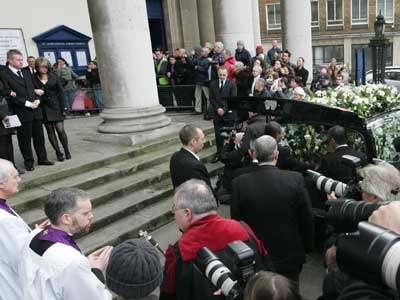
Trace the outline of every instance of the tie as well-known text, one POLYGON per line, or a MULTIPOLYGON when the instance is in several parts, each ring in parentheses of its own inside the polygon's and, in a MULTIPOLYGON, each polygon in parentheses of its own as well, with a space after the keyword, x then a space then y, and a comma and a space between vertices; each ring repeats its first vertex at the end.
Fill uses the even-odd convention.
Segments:
POLYGON ((224 84, 223 81, 220 81, 220 93, 222 93, 224 84))
POLYGON ((21 71, 17 71, 18 76, 21 78, 23 78, 21 71))

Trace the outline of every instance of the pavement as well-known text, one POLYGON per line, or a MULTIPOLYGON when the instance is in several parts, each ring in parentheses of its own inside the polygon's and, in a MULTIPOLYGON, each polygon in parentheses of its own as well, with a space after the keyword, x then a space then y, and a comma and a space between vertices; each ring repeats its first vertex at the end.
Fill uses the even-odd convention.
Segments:
MULTIPOLYGON (((45 174, 54 173, 76 166, 78 166, 84 162, 92 161, 123 152, 128 151, 131 147, 116 144, 98 143, 84 140, 84 137, 91 133, 95 133, 98 125, 102 120, 97 114, 89 117, 84 116, 80 117, 67 118, 65 122, 65 127, 69 140, 72 155, 72 159, 67 161, 61 162, 56 161, 56 157, 55 152, 49 143, 46 136, 46 147, 49 160, 54 161, 54 166, 35 166, 35 171, 31 172, 27 172, 21 176, 23 181, 33 179, 37 176, 45 174)), ((311 253, 308 257, 303 269, 300 281, 300 287, 301 293, 305 300, 313 300, 319 297, 321 293, 322 283, 324 276, 324 271, 321 254, 316 253, 311 253)), ((172 244, 176 242, 180 235, 178 230, 176 224, 173 222, 164 226, 152 233, 153 237, 158 241, 163 249, 167 248, 168 244, 172 244)), ((204 121, 201 115, 195 115, 184 113, 168 113, 174 123, 190 123, 203 128, 208 127, 212 124, 211 121, 204 121)), ((18 148, 18 144, 14 135, 14 150, 16 163, 19 168, 23 169, 23 160, 18 148)), ((219 212, 222 216, 229 217, 229 206, 221 205, 219 212)))

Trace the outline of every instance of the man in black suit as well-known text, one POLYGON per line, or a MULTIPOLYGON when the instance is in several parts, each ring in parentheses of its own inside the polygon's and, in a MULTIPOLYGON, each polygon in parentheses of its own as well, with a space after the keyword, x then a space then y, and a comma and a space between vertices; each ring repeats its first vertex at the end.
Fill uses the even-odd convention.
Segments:
POLYGON ((13 111, 18 117, 22 125, 17 130, 17 136, 20 150, 24 158, 24 163, 27 170, 30 171, 34 170, 34 161, 31 144, 32 139, 37 156, 39 165, 54 165, 47 158, 42 122, 42 111, 39 107, 40 101, 35 94, 34 86, 32 80, 31 74, 26 70, 22 70, 23 62, 23 58, 22 53, 18 50, 13 49, 8 51, 7 55, 8 67, 4 70, 3 79, 7 87, 12 91, 9 97, 9 102, 13 111))
POLYGON ((223 146, 224 140, 221 136, 221 128, 227 126, 233 126, 235 117, 232 111, 228 112, 226 103, 220 98, 225 97, 232 97, 237 96, 237 90, 236 85, 227 78, 228 74, 228 69, 224 66, 220 66, 218 70, 218 75, 219 79, 211 82, 210 87, 210 102, 213 108, 214 114, 213 119, 215 131, 217 151, 217 155, 212 162, 215 163, 219 160, 219 157, 223 146))
POLYGON ((35 57, 31 56, 28 56, 27 61, 28 65, 27 66, 22 69, 28 70, 30 74, 33 75, 36 73, 35 64, 35 57))
POLYGON ((174 188, 191 179, 199 179, 205 181, 211 188, 211 184, 208 172, 206 168, 197 155, 203 148, 204 144, 206 141, 205 135, 201 129, 190 125, 186 125, 179 131, 179 137, 182 143, 182 148, 173 154, 170 161, 170 171, 172 183, 174 188))
POLYGON ((276 165, 280 169, 285 170, 298 171, 300 172, 305 171, 306 167, 301 164, 293 157, 292 157, 290 148, 286 146, 282 146, 280 143, 282 139, 282 134, 281 125, 277 122, 271 121, 266 124, 264 134, 273 137, 276 141, 278 145, 279 157, 276 165))
POLYGON ((259 163, 259 169, 239 177, 233 180, 233 197, 231 205, 231 218, 238 220, 243 220, 253 229, 255 234, 261 239, 271 257, 277 272, 297 282, 305 260, 305 254, 312 250, 314 224, 310 200, 304 185, 303 177, 300 173, 278 169, 276 165, 279 153, 275 139, 266 135, 257 139, 254 144, 255 153, 259 163))
POLYGON ((334 151, 330 153, 323 157, 321 161, 321 165, 319 171, 322 175, 342 182, 347 183, 356 177, 356 170, 348 165, 343 164, 342 159, 342 155, 349 155, 357 157, 361 159, 361 164, 366 166, 367 162, 367 158, 365 154, 361 152, 354 150, 347 145, 346 130, 341 126, 337 125, 332 127, 328 130, 329 144, 334 151))

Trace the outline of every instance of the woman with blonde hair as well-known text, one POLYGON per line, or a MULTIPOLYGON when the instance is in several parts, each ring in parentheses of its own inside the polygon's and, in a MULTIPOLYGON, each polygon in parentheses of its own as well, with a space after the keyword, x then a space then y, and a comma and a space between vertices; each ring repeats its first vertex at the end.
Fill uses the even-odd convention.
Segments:
POLYGON ((68 139, 64 127, 65 112, 67 109, 65 103, 65 96, 64 91, 56 74, 51 71, 51 63, 45 58, 41 57, 41 58, 36 59, 35 65, 36 73, 33 77, 35 88, 35 93, 40 97, 41 105, 40 105, 43 112, 43 120, 48 136, 50 142, 56 152, 57 158, 60 161, 64 161, 64 155, 61 151, 57 139, 56 132, 61 143, 64 149, 66 159, 71 159, 71 156, 68 144, 68 139))

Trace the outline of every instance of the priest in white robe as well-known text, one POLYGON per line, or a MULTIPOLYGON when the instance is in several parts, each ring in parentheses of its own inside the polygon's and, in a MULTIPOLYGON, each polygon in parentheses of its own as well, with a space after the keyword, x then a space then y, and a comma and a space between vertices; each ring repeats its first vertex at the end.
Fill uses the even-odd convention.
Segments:
POLYGON ((40 299, 51 300, 104 300, 113 299, 110 293, 105 287, 103 274, 113 247, 108 246, 98 250, 87 257, 84 256, 73 238, 74 234, 89 231, 93 218, 91 202, 87 193, 81 190, 73 188, 61 188, 51 193, 45 205, 45 212, 51 223, 43 229, 33 231, 23 249, 20 267, 22 273, 21 282, 23 286, 23 300, 36 300, 40 299))
POLYGON ((19 174, 11 162, 6 160, 0 159, 0 300, 18 300, 22 299, 21 288, 19 284, 19 279, 20 275, 17 267, 20 256, 20 252, 29 235, 30 229, 28 226, 8 204, 7 200, 13 195, 17 193, 20 180, 19 174))

